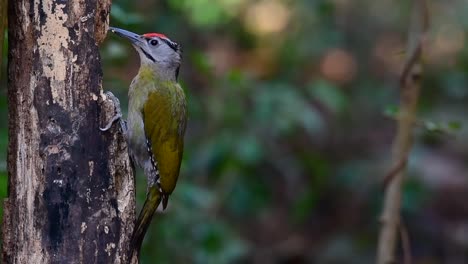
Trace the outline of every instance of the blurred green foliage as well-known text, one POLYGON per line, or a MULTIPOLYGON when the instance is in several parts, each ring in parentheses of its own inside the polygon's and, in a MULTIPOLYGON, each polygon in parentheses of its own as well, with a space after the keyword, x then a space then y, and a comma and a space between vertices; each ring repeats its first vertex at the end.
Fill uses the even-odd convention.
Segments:
MULTIPOLYGON (((184 60, 180 78, 189 100, 189 121, 180 181, 170 201, 168 209, 156 216, 143 246, 141 263, 373 263, 375 253, 383 186, 382 179, 391 166, 389 160, 398 108, 397 76, 402 68, 411 1, 329 0, 226 0, 218 1, 196 0, 143 1, 113 0, 110 24, 140 33, 159 31, 184 46, 184 60)), ((415 263, 465 263, 466 257, 456 252, 467 252, 466 234, 468 182, 467 176, 468 144, 464 122, 468 109, 468 52, 466 34, 468 27, 468 2, 461 0, 447 1, 431 1, 431 29, 425 55, 424 85, 419 111, 420 123, 415 131, 416 140, 408 168, 408 180, 404 186, 403 215, 411 240, 415 263)), ((100 50, 104 65, 104 88, 118 95, 125 111, 127 87, 138 69, 138 57, 127 42, 110 35, 100 50)), ((6 193, 7 110, 5 82, 3 77, 0 89, 0 135, 0 196, 6 193)), ((137 181, 139 205, 145 199, 146 182, 140 174, 137 181)))

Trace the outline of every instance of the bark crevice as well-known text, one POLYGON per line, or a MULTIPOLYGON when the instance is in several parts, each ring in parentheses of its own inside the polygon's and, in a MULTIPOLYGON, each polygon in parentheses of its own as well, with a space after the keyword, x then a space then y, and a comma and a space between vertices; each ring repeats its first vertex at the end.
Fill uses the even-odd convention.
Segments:
POLYGON ((99 125, 112 117, 114 113, 114 104, 102 93, 102 73, 98 45, 104 40, 108 25, 110 0, 64 1, 45 0, 41 1, 10 0, 8 13, 9 21, 9 56, 8 75, 9 133, 8 163, 9 183, 8 197, 4 203, 3 240, 3 262, 9 263, 128 263, 126 254, 135 219, 134 179, 126 144, 116 125, 108 132, 99 131, 99 125))

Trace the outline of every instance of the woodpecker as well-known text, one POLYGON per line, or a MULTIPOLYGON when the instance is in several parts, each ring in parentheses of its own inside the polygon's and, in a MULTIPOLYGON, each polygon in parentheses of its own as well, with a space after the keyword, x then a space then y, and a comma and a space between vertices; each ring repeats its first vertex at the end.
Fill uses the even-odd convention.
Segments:
POLYGON ((181 61, 181 47, 164 35, 159 33, 149 33, 141 35, 122 29, 110 27, 109 30, 121 37, 128 39, 139 54, 140 60, 140 67, 138 73, 131 83, 128 93, 128 117, 126 122, 121 119, 121 113, 117 98, 108 92, 112 100, 117 101, 117 114, 106 127, 101 128, 102 132, 108 130, 116 120, 120 120, 122 129, 128 144, 130 156, 135 164, 143 169, 148 182, 147 196, 143 207, 140 213, 132 237, 131 250, 139 250, 147 229, 158 206, 162 202, 164 210, 167 206, 169 196, 175 188, 179 173, 183 151, 187 117, 186 102, 184 91, 177 82, 181 61))

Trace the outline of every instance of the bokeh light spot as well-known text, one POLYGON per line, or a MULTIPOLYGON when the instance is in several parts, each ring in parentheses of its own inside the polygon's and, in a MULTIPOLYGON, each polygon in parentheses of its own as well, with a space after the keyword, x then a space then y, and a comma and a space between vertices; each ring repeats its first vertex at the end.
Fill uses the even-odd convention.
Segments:
POLYGON ((450 23, 445 23, 447 24, 442 25, 435 31, 434 40, 431 42, 429 42, 429 51, 428 58, 431 63, 442 64, 453 61, 454 57, 462 50, 465 44, 465 34, 462 28, 458 25, 450 23))
POLYGON ((245 19, 245 24, 248 30, 257 35, 262 35, 276 33, 280 32, 285 29, 289 21, 290 17, 290 12, 284 4, 278 1, 260 1, 249 8, 246 14, 245 19))
POLYGON ((335 82, 340 83, 346 83, 350 81, 354 78, 356 71, 357 65, 353 56, 348 52, 344 50, 340 49, 332 49, 326 53, 322 60, 320 68, 323 75, 328 79, 335 82))

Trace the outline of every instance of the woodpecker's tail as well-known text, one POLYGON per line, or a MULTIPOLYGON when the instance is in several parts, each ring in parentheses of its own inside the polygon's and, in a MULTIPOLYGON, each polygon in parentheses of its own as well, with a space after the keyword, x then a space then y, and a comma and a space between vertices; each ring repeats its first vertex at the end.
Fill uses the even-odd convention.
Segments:
POLYGON ((130 245, 130 254, 136 251, 138 255, 145 235, 148 228, 150 224, 154 213, 161 202, 163 196, 155 185, 149 189, 149 191, 143 207, 140 213, 136 224, 133 233, 130 245))

